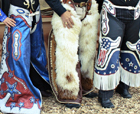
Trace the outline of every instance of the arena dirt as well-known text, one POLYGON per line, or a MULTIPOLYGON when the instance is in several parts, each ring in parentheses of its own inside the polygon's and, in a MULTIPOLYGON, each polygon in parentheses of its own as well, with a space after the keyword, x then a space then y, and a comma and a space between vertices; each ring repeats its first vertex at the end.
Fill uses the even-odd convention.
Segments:
MULTIPOLYGON (((114 94, 113 98, 111 98, 112 103, 115 105, 115 108, 111 109, 102 108, 99 102, 98 101, 97 97, 92 99, 83 97, 82 106, 78 109, 74 108, 70 109, 65 107, 64 105, 59 103, 55 100, 54 96, 47 98, 43 98, 43 103, 42 110, 41 114, 140 114, 140 87, 138 88, 133 88, 131 87, 129 91, 132 96, 132 98, 130 99, 122 98, 119 94, 114 92, 114 94)), ((96 93, 99 91, 95 90, 96 93)))
MULTIPOLYGON (((140 114, 140 87, 138 88, 132 88, 131 86, 130 90, 129 90, 132 95, 132 98, 130 99, 126 99, 121 97, 119 94, 115 93, 114 94, 113 98, 111 98, 112 102, 115 106, 115 108, 111 109, 102 108, 100 104, 101 103, 98 103, 97 97, 92 99, 83 97, 83 100, 80 108, 78 109, 74 108, 70 109, 65 107, 64 105, 59 103, 56 101, 54 96, 46 98, 44 96, 43 100, 43 104, 41 114, 140 114)), ((96 93, 99 91, 95 90, 96 93)), ((0 114, 2 114, 1 112, 0 114)))

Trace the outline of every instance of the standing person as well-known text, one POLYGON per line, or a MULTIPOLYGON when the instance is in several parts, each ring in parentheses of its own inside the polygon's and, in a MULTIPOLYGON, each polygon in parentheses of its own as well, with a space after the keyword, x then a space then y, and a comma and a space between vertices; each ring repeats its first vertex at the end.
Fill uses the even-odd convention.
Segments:
POLYGON ((113 108, 114 106, 110 100, 110 99, 113 95, 113 92, 116 87, 116 92, 120 94, 123 98, 130 98, 132 97, 128 91, 129 87, 129 86, 136 87, 140 86, 140 80, 139 82, 140 74, 140 67, 139 63, 140 58, 139 54, 140 48, 139 49, 140 43, 139 37, 140 25, 139 11, 140 5, 140 1, 138 0, 99 0, 97 1, 101 3, 103 2, 101 14, 101 26, 99 42, 99 49, 95 66, 94 79, 94 83, 95 87, 99 89, 99 97, 98 99, 102 106, 106 108, 113 108))
POLYGON ((31 114, 40 114, 42 103, 42 97, 40 91, 34 86, 32 81, 31 80, 29 75, 30 69, 30 63, 36 71, 46 83, 49 83, 49 79, 48 72, 46 68, 47 63, 46 58, 46 51, 45 51, 43 35, 42 30, 42 23, 39 4, 39 0, 10 0, 10 6, 9 13, 8 13, 10 18, 14 19, 15 25, 15 26, 10 28, 8 25, 5 28, 5 30, 3 40, 3 49, 0 72, 0 110, 4 113, 31 114))
POLYGON ((49 60, 48 62, 49 66, 50 82, 54 93, 58 102, 63 103, 69 108, 76 107, 76 108, 80 107, 80 104, 82 100, 82 92, 85 97, 89 97, 92 98, 98 95, 94 93, 93 92, 93 80, 94 62, 94 58, 96 54, 96 46, 97 34, 98 26, 97 28, 99 15, 98 12, 98 6, 95 0, 62 0, 62 5, 61 5, 59 0, 57 1, 54 0, 51 4, 49 0, 48 3, 52 8, 55 12, 52 18, 52 25, 53 31, 50 35, 49 42, 49 60))

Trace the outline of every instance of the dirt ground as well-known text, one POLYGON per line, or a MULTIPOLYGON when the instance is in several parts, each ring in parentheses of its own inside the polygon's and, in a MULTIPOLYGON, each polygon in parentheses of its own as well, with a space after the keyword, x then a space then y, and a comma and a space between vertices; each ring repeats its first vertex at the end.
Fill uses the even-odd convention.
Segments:
MULTIPOLYGON (((92 99, 87 98, 83 97, 82 106, 78 109, 74 108, 70 109, 65 107, 63 104, 59 104, 55 99, 54 96, 47 98, 43 98, 43 103, 42 110, 41 114, 140 114, 140 87, 138 88, 130 88, 130 93, 132 96, 132 98, 130 99, 122 98, 119 94, 115 93, 114 94, 113 98, 111 98, 112 102, 115 106, 115 108, 111 109, 102 108, 100 104, 101 103, 98 103, 97 97, 92 99)), ((98 92, 96 89, 95 92, 98 92)))
MULTIPOLYGON (((92 99, 83 97, 83 100, 80 108, 78 109, 74 108, 70 109, 65 107, 64 105, 59 103, 56 101, 54 96, 46 98, 44 96, 43 100, 43 104, 41 114, 140 114, 140 87, 138 88, 132 88, 131 86, 130 90, 129 90, 132 95, 132 98, 130 99, 122 98, 119 94, 115 93, 114 94, 113 98, 111 98, 112 102, 115 106, 115 108, 111 109, 102 108, 100 104, 101 103, 98 103, 97 97, 92 99)), ((98 92, 96 89, 95 92, 98 92)), ((1 112, 0 114, 2 114, 1 112)))

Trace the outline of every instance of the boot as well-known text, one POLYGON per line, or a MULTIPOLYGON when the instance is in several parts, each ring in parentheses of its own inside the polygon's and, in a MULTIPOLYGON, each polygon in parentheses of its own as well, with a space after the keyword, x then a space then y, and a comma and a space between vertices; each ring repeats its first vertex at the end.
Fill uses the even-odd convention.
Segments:
POLYGON ((82 105, 78 104, 70 104, 68 103, 63 105, 67 106, 66 107, 71 109, 72 108, 78 108, 82 105))
POLYGON ((101 103, 102 107, 107 108, 114 108, 114 106, 111 101, 110 99, 113 95, 114 90, 113 92, 113 90, 107 91, 99 90, 98 102, 99 101, 101 103))
POLYGON ((91 92, 86 95, 84 96, 88 98, 93 98, 98 96, 99 95, 93 92, 91 92))
POLYGON ((102 98, 98 97, 98 101, 101 103, 102 107, 107 108, 114 108, 114 105, 112 103, 110 99, 106 98, 102 98))
POLYGON ((44 91, 46 90, 42 90, 40 91, 42 95, 42 97, 49 97, 53 95, 51 91, 46 91, 48 90, 44 91))
POLYGON ((128 90, 129 88, 130 87, 122 82, 120 82, 120 83, 116 89, 116 92, 120 94, 123 98, 131 98, 132 96, 129 92, 128 90))

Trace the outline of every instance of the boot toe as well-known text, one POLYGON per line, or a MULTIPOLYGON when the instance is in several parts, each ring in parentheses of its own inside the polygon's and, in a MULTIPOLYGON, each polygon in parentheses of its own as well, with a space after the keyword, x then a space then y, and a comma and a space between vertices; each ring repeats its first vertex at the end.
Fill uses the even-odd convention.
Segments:
POLYGON ((93 98, 98 96, 98 94, 93 92, 91 92, 86 95, 84 96, 88 98, 93 98))
POLYGON ((72 104, 66 103, 68 104, 63 104, 68 108, 78 108, 82 105, 78 104, 72 104))
POLYGON ((132 98, 132 95, 127 91, 129 90, 124 90, 123 92, 116 90, 116 92, 120 94, 123 98, 132 98))
POLYGON ((104 100, 100 98, 98 98, 98 101, 101 103, 102 107, 107 108, 114 108, 114 106, 111 101, 110 99, 104 99, 104 100))
POLYGON ((130 94, 119 94, 124 98, 132 98, 132 95, 130 94))

